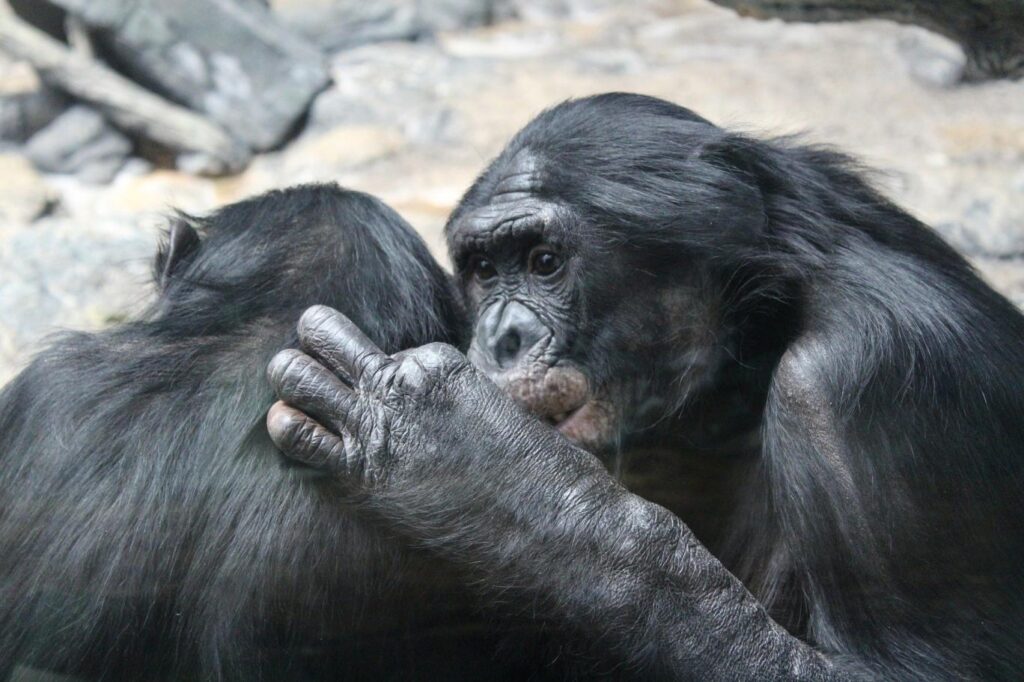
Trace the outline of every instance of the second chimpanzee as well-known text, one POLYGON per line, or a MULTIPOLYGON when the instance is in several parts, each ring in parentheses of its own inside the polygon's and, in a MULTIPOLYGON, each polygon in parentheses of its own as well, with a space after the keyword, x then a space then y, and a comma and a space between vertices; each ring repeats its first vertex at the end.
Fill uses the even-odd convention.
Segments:
POLYGON ((458 343, 462 317, 449 281, 416 235, 396 214, 371 197, 332 186, 309 186, 269 194, 224 208, 206 219, 176 218, 156 262, 158 296, 143 318, 102 333, 67 333, 45 350, 0 393, 0 680, 19 667, 106 679, 471 679, 523 673, 492 656, 500 634, 471 607, 455 575, 445 564, 411 554, 336 501, 335 482, 286 463, 265 433, 265 414, 274 397, 262 371, 274 353, 295 343, 295 322, 304 307, 327 302, 359 321, 378 345, 393 351, 431 341, 458 343))

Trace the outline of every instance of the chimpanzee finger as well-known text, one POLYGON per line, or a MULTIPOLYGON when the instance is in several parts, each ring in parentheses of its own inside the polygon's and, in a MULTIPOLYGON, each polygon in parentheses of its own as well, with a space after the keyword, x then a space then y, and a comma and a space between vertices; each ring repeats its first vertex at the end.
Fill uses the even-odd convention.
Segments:
POLYGON ((313 358, 295 349, 286 349, 275 355, 268 365, 268 378, 278 398, 339 433, 344 430, 354 434, 359 422, 353 415, 358 400, 351 388, 313 358))
POLYGON ((300 319, 298 326, 299 338, 302 348, 351 385, 358 386, 363 375, 370 375, 382 366, 391 361, 351 320, 341 313, 327 306, 317 305, 306 310, 300 319))
POLYGON ((303 463, 314 467, 339 472, 347 469, 346 457, 343 439, 302 412, 282 402, 277 402, 268 411, 266 420, 268 432, 272 440, 285 455, 303 463))

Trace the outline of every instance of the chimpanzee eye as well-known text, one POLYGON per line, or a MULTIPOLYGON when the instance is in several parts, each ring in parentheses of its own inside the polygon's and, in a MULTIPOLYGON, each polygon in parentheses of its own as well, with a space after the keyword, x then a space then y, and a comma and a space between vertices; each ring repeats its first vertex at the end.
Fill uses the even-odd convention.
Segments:
POLYGON ((550 276, 559 270, 562 265, 563 261, 560 255, 550 249, 544 248, 540 248, 533 251, 530 257, 529 268, 532 273, 541 276, 550 276))
POLYGON ((494 265, 489 259, 481 255, 475 255, 470 258, 467 267, 467 273, 481 282, 493 279, 498 274, 494 265))

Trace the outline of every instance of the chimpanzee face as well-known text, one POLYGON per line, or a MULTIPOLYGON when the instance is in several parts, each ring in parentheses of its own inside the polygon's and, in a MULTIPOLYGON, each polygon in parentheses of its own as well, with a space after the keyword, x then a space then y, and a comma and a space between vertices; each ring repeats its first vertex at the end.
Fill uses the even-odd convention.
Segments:
POLYGON ((567 102, 539 115, 511 141, 468 191, 446 226, 449 246, 474 327, 469 358, 527 408, 556 425, 566 436, 595 451, 618 444, 620 437, 641 431, 656 437, 699 389, 714 382, 728 355, 736 314, 727 319, 727 311, 738 309, 731 291, 743 296, 746 275, 737 275, 763 252, 764 205, 760 188, 736 162, 734 146, 744 144, 688 110, 645 97, 614 94, 567 102))
POLYGON ((486 202, 457 214, 448 227, 452 257, 474 329, 468 357, 523 406, 553 424, 566 436, 593 451, 607 450, 632 429, 644 428, 671 409, 678 387, 672 383, 699 364, 711 313, 695 279, 677 275, 665 277, 655 257, 646 268, 637 264, 633 254, 608 242, 584 212, 544 191, 542 162, 526 149, 503 167, 489 170, 499 176, 486 202))
POLYGON ((599 445, 611 439, 617 425, 613 407, 598 391, 581 350, 584 259, 571 210, 535 195, 537 178, 530 168, 534 159, 525 154, 499 184, 490 202, 468 213, 450 228, 453 256, 474 326, 469 358, 524 406, 555 424, 564 434, 584 444, 599 445))

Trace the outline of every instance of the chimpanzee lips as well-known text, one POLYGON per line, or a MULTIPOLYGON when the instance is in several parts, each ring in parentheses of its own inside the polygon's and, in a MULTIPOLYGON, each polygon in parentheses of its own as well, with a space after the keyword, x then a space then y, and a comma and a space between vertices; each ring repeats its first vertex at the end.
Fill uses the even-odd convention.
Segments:
POLYGON ((586 407, 589 403, 589 395, 585 401, 564 411, 549 415, 539 415, 554 426, 558 427, 572 419, 575 415, 586 407))
POLYGON ((565 412, 550 416, 550 421, 557 426, 564 422, 578 410, 574 410, 570 412, 565 412))
POLYGON ((615 430, 614 412, 609 402, 593 395, 586 375, 579 369, 570 365, 552 366, 537 364, 529 367, 521 367, 494 377, 495 381, 514 399, 539 417, 550 423, 568 438, 589 449, 596 449, 610 442, 615 430))
POLYGON ((615 413, 610 403, 598 398, 591 398, 581 406, 566 415, 564 419, 556 419, 556 428, 564 435, 575 442, 588 449, 595 450, 611 442, 616 430, 616 424, 615 413))
POLYGON ((525 367, 521 366, 495 377, 495 381, 514 399, 536 415, 553 423, 561 420, 557 417, 566 418, 589 399, 589 383, 586 377, 579 369, 569 366, 552 367, 538 363, 525 367))

